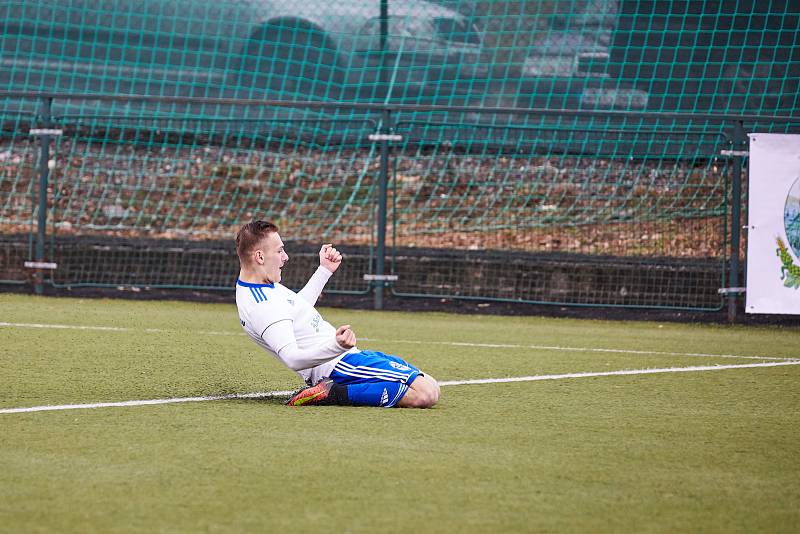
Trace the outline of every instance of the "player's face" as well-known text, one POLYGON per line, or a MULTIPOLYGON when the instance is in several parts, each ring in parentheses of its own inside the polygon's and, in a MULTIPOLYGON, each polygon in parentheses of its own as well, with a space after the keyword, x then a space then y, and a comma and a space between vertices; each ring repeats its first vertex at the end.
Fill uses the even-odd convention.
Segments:
POLYGON ((289 258, 284 249, 284 245, 280 237, 277 232, 271 232, 260 244, 258 248, 254 251, 255 260, 261 268, 265 281, 269 283, 281 282, 281 270, 289 258))

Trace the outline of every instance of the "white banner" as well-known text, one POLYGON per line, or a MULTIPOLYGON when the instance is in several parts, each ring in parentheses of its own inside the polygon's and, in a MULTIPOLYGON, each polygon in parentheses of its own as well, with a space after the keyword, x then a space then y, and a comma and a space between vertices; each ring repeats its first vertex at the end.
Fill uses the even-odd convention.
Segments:
POLYGON ((749 228, 747 257, 746 312, 753 313, 800 314, 800 135, 754 133, 749 135, 749 228))

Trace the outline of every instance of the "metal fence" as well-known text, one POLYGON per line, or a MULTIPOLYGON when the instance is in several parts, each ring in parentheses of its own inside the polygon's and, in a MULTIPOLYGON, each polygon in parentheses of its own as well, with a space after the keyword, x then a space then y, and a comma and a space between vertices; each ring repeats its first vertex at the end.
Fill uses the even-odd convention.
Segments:
POLYGON ((794 118, 454 107, 366 105, 256 101, 5 93, 4 99, 36 101, 36 114, 4 114, 2 134, 0 216, 4 236, 0 251, 0 279, 7 283, 32 283, 41 292, 44 286, 210 289, 230 289, 237 268, 231 240, 240 223, 257 217, 274 220, 298 255, 289 283, 299 284, 313 268, 315 242, 335 241, 348 253, 348 266, 331 285, 332 292, 375 293, 376 308, 382 306, 385 290, 399 296, 478 299, 550 304, 717 310, 726 302, 719 289, 740 286, 740 237, 745 130, 795 131, 799 122, 794 118), (125 104, 171 106, 170 115, 52 113, 63 101, 77 102, 85 98, 119 107, 125 104), (218 118, 192 113, 197 107, 217 109, 218 118), (24 269, 24 262, 37 261, 39 267, 24 269), (42 263, 57 264, 54 270, 42 269, 42 263))
POLYGON ((229 288, 236 273, 231 239, 241 222, 260 216, 277 222, 295 253, 290 283, 298 284, 313 268, 316 241, 334 241, 348 252, 348 265, 329 286, 332 291, 375 294, 375 307, 382 307, 384 294, 558 304, 717 310, 727 304, 733 314, 740 283, 742 206, 746 193, 746 133, 800 131, 800 5, 788 0, 721 2, 598 0, 309 0, 201 1, 187 0, 53 2, 33 0, 1 3, 0 100, 0 281, 37 287, 229 288))

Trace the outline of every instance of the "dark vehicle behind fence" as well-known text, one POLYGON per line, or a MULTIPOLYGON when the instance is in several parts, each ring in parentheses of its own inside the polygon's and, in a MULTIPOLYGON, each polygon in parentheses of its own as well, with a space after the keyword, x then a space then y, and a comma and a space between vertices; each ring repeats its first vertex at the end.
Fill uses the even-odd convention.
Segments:
POLYGON ((707 1, 643 2, 635 0, 622 0, 617 8, 616 26, 610 46, 609 73, 624 83, 631 83, 649 94, 648 110, 670 112, 752 114, 795 116, 800 111, 800 4, 795 0, 721 0, 707 1))
POLYGON ((386 72, 382 73, 380 1, 368 0, 333 2, 324 0, 276 1, 118 0, 110 3, 95 0, 37 1, 0 3, 3 28, 0 82, 7 88, 59 92, 208 97, 278 98, 298 100, 323 99, 415 99, 425 95, 442 94, 442 88, 458 91, 458 81, 483 76, 481 33, 465 17, 452 10, 421 0, 389 2, 386 72))
MULTIPOLYGON (((0 87, 9 90, 62 93, 361 102, 395 104, 495 106, 560 110, 709 113, 797 114, 800 76, 799 17, 792 1, 639 2, 611 0, 577 0, 549 2, 482 2, 475 0, 387 0, 388 18, 382 26, 381 0, 224 0, 212 2, 193 0, 69 0, 4 1, 0 1, 0 87)), ((309 108, 247 108, 198 105, 91 101, 55 101, 54 115, 112 114, 133 117, 146 112, 169 116, 187 114, 216 119, 316 120, 332 114, 309 108)), ((499 115, 483 112, 445 115, 398 114, 407 121, 441 119, 456 124, 533 127, 564 123, 557 117, 536 117, 527 114, 499 115)), ((39 101, 0 101, 0 111, 35 110, 39 101)), ((407 135, 426 136, 432 131, 406 123, 407 135)), ((381 120, 377 114, 361 113, 368 129, 381 120)), ((314 131, 327 135, 342 128, 318 125, 314 131)), ((449 131, 432 142, 456 139, 460 133, 449 131)), ((497 137, 496 132, 473 130, 471 136, 497 137)), ((593 149, 579 137, 575 144, 582 150, 593 149)), ((576 122, 563 128, 571 136, 576 122)))

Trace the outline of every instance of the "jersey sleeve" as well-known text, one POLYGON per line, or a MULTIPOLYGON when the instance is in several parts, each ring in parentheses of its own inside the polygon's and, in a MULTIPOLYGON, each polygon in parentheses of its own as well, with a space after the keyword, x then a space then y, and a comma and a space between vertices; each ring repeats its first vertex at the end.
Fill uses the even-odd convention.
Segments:
POLYGON ((272 324, 263 332, 261 337, 273 353, 287 366, 291 369, 297 371, 311 368, 331 360, 344 353, 349 349, 340 346, 336 340, 335 335, 310 347, 298 348, 294 332, 292 320, 282 320, 272 324))
POLYGON ((320 295, 325 285, 332 275, 333 273, 323 266, 319 266, 303 288, 298 293, 298 295, 311 305, 314 306, 320 295))
POLYGON ((314 367, 337 357, 350 349, 339 345, 333 333, 327 338, 311 346, 298 348, 292 311, 292 305, 284 298, 277 296, 258 303, 250 309, 249 318, 252 329, 257 332, 268 348, 274 354, 287 366, 293 370, 298 371, 314 367))

